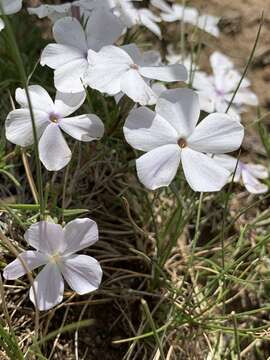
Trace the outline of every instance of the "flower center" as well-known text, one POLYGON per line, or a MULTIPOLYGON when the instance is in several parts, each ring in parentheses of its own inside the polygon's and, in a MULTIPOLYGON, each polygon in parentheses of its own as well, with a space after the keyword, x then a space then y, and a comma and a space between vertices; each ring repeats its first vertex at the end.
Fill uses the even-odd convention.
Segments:
POLYGON ((221 90, 220 90, 216 89, 216 94, 220 97, 222 97, 226 94, 221 90))
POLYGON ((187 143, 186 139, 182 138, 181 137, 178 141, 178 144, 180 148, 184 148, 187 147, 187 143))
POLYGON ((139 70, 139 66, 138 65, 134 63, 135 64, 131 64, 130 67, 130 68, 135 70, 139 70))
POLYGON ((59 253, 56 253, 50 256, 50 261, 53 263, 58 264, 61 260, 61 255, 60 257, 59 253))
POLYGON ((51 116, 49 117, 50 121, 54 123, 58 123, 59 117, 59 116, 53 113, 49 115, 51 116))

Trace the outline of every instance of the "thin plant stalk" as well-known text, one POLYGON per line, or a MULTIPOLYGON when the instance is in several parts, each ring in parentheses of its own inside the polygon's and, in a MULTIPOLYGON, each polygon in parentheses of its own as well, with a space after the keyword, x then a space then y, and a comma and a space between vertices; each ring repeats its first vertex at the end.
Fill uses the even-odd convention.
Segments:
POLYGON ((162 345, 161 341, 157 332, 156 326, 155 325, 151 314, 147 303, 144 299, 141 299, 141 304, 142 302, 143 309, 150 325, 154 334, 160 353, 160 356, 162 360, 165 360, 165 356, 162 345))
POLYGON ((254 56, 259 40, 263 23, 264 19, 264 17, 263 12, 260 21, 260 23, 256 36, 255 40, 254 45, 251 52, 247 63, 243 73, 237 86, 234 92, 226 110, 226 112, 227 114, 229 110, 241 85, 244 79, 253 60, 254 56))
POLYGON ((22 59, 17 43, 12 27, 7 17, 4 13, 1 2, 0 0, 0 9, 4 19, 8 36, 13 52, 14 60, 17 66, 20 76, 23 87, 25 91, 28 103, 33 132, 34 148, 36 168, 37 177, 38 191, 40 210, 40 218, 42 219, 44 218, 45 208, 43 192, 43 187, 42 174, 41 163, 39 159, 38 141, 38 137, 35 122, 34 114, 31 102, 30 95, 28 87, 28 78, 27 78, 22 59))
POLYGON ((31 272, 24 260, 22 258, 17 250, 8 238, 3 234, 1 230, 0 231, 0 239, 13 255, 17 257, 21 263, 22 266, 26 272, 30 283, 33 289, 33 293, 35 305, 35 335, 36 339, 38 339, 39 327, 39 320, 40 316, 39 315, 39 311, 37 307, 38 302, 37 301, 37 295, 34 285, 33 287, 34 280, 31 272))

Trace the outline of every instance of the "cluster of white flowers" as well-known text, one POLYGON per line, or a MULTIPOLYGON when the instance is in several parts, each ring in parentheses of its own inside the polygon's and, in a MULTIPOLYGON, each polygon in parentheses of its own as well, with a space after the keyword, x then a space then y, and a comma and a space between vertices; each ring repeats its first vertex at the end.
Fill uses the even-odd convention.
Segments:
MULTIPOLYGON (((41 55, 40 65, 54 69, 54 83, 57 90, 54 102, 47 91, 39 85, 28 86, 32 111, 30 111, 25 89, 17 89, 15 97, 21 108, 10 111, 5 124, 7 140, 24 148, 34 143, 31 115, 33 111, 37 135, 40 160, 48 171, 57 171, 69 164, 72 154, 62 132, 80 141, 88 142, 100 139, 104 133, 104 124, 96 114, 69 116, 81 107, 85 100, 88 87, 115 98, 116 102, 125 95, 134 101, 134 107, 126 119, 123 130, 126 141, 135 149, 146 152, 136 160, 138 178, 145 187, 152 190, 169 185, 174 180, 181 162, 184 175, 190 187, 195 191, 212 192, 221 190, 235 172, 234 181, 242 180, 248 191, 259 194, 267 191, 267 186, 256 180, 266 178, 268 173, 264 166, 245 164, 226 154, 238 150, 242 143, 245 131, 238 115, 244 111, 244 105, 257 105, 258 99, 249 88, 250 82, 244 78, 236 95, 234 94, 241 77, 240 73, 234 69, 233 63, 225 56, 215 51, 210 58, 213 75, 208 75, 200 71, 187 60, 171 52, 167 58, 169 63, 162 63, 160 54, 154 50, 143 52, 133 43, 126 44, 122 41, 128 29, 136 25, 144 26, 161 38, 160 21, 185 21, 206 31, 215 36, 219 35, 218 18, 199 14, 197 10, 175 4, 171 6, 163 0, 152 0, 151 4, 162 12, 158 15, 148 9, 133 4, 132 0, 80 0, 60 5, 45 5, 28 9, 30 14, 36 14, 39 18, 48 17, 53 21, 53 35, 55 42, 47 45, 41 55), (193 88, 197 91, 187 88, 185 83, 192 68, 193 73, 193 88), (167 90, 166 84, 181 82, 181 87, 167 90), (201 109, 210 114, 201 120, 201 109), (150 107, 155 105, 155 111, 150 107)), ((24 252, 4 269, 5 279, 15 279, 40 266, 46 265, 35 280, 30 292, 30 299, 42 310, 46 310, 62 301, 64 288, 63 277, 75 292, 81 295, 99 288, 102 272, 99 263, 91 257, 74 253, 87 247, 98 240, 97 224, 89 219, 77 219, 66 225, 64 229, 59 225, 44 221, 32 225, 25 235, 26 242, 37 250, 24 252)), ((22 0, 0 0, 4 13, 10 14, 20 11, 22 0)))

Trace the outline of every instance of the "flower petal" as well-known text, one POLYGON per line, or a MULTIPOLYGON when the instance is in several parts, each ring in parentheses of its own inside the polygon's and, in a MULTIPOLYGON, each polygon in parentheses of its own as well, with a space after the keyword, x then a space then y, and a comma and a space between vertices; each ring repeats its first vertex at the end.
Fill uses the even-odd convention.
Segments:
POLYGON ((193 77, 192 85, 194 89, 209 92, 209 89, 213 94, 215 91, 214 82, 213 76, 210 76, 205 73, 202 71, 195 71, 193 77))
MULTIPOLYGON (((254 106, 258 106, 259 103, 258 98, 255 93, 248 89, 242 89, 240 88, 236 94, 233 101, 233 104, 240 105, 246 104, 247 105, 254 106)), ((232 97, 232 95, 226 99, 228 100, 229 101, 230 101, 232 97)))
POLYGON ((130 43, 132 44, 126 44, 121 46, 121 50, 122 49, 128 54, 135 64, 139 65, 143 64, 144 61, 142 52, 141 51, 135 43, 130 43))
POLYGON ((57 171, 61 169, 66 166, 69 162, 72 156, 72 154, 62 134, 58 124, 50 123, 52 124, 48 125, 40 139, 39 144, 39 153, 40 159, 43 164, 47 170, 52 171, 57 171))
POLYGON ((86 93, 85 91, 78 93, 73 94, 71 93, 62 93, 58 91, 57 90, 55 102, 55 107, 56 113, 63 117, 69 116, 71 114, 81 107, 81 106, 84 102, 86 97, 86 93))
POLYGON ((219 165, 217 161, 208 156, 196 151, 195 151, 187 147, 182 150, 182 165, 183 169, 186 179, 190 186, 194 191, 205 192, 219 191, 227 182, 230 175, 229 171, 219 165))
POLYGON ((84 54, 80 49, 66 45, 60 44, 50 44, 46 46, 42 52, 41 57, 40 63, 42 66, 46 65, 51 68, 53 69, 57 69, 59 67, 69 63, 73 61, 82 59, 84 56, 84 54))
POLYGON ((243 182, 248 192, 255 194, 259 194, 266 193, 268 190, 268 186, 262 183, 256 179, 257 178, 253 176, 253 174, 248 171, 248 169, 243 168, 242 172, 242 176, 243 182))
POLYGON ((5 24, 3 20, 1 18, 0 21, 0 31, 4 29, 5 28, 5 24))
POLYGON ((211 113, 215 111, 215 98, 205 91, 198 91, 200 107, 201 109, 202 110, 208 113, 211 113))
POLYGON ((225 55, 217 51, 216 51, 210 55, 210 63, 213 70, 214 74, 218 74, 220 71, 229 70, 234 68, 234 65, 232 61, 225 55))
POLYGON ((24 237, 28 244, 37 250, 44 254, 48 255, 52 255, 59 251, 60 247, 62 249, 64 236, 62 227, 58 224, 48 222, 44 221, 40 221, 30 226, 30 227, 25 233, 24 237))
POLYGON ((64 256, 81 250, 94 244, 98 239, 98 228, 96 222, 88 218, 84 218, 82 219, 76 219, 70 222, 65 226, 64 230, 64 239, 63 246, 61 252, 64 256))
POLYGON ((81 295, 94 291, 99 287, 102 279, 102 270, 98 261, 93 258, 89 256, 83 255, 73 255, 66 259, 61 267, 61 271, 65 279, 71 288, 77 293, 81 295))
POLYGON ((218 69, 218 70, 215 75, 214 80, 216 89, 221 93, 226 94, 230 92, 232 92, 233 93, 236 89, 239 83, 241 78, 241 74, 237 71, 233 69, 229 70, 223 69, 218 69))
POLYGON ((41 266, 46 264, 48 261, 48 257, 45 255, 37 251, 26 251, 19 254, 19 255, 16 259, 6 266, 3 271, 3 275, 6 280, 14 280, 19 278, 27 273, 27 270, 31 271, 41 266), (19 260, 21 259, 22 261, 19 260))
POLYGON ((175 176, 177 172, 179 166, 181 155, 181 151, 178 145, 173 145, 164 145, 150 151, 142 156, 136 160, 136 165, 138 177, 141 182, 149 189, 154 190, 163 186, 167 186, 171 183, 175 176))
POLYGON ((57 68, 54 73, 54 78, 55 86, 58 91, 65 93, 66 92, 73 93, 84 92, 84 79, 85 73, 88 67, 88 63, 86 59, 82 58, 75 60, 69 62, 64 65, 57 68))
POLYGON ((34 281, 33 286, 30 290, 30 299, 35 306, 41 311, 49 310, 50 309, 61 302, 63 298, 64 288, 64 282, 61 274, 57 266, 52 263, 48 263, 41 271, 38 275, 34 281), (35 298, 33 288, 34 287, 37 299, 37 304, 35 304, 35 298))
POLYGON ((161 39, 162 37, 161 30, 159 26, 155 23, 160 21, 158 17, 157 17, 148 9, 143 9, 143 8, 138 10, 139 17, 141 25, 143 25, 147 28, 157 36, 161 39))
POLYGON ((200 110, 198 95, 193 91, 189 89, 171 89, 163 92, 157 102, 156 108, 156 112, 162 117, 168 121, 176 130, 180 138, 181 137, 186 137, 192 133, 194 129, 199 118, 200 110))
POLYGON ((264 166, 260 164, 245 164, 245 166, 252 175, 257 178, 262 179, 267 179, 269 177, 269 173, 267 168, 264 166))
POLYGON ((213 153, 220 154, 235 151, 240 147, 243 140, 244 134, 244 128, 238 121, 232 120, 230 116, 226 114, 215 113, 207 116, 196 128, 192 135, 188 139, 188 143, 190 147, 194 150, 207 153, 213 153))
POLYGON ((137 70, 130 69, 123 74, 121 78, 121 91, 124 93, 134 101, 142 105, 152 105, 156 103, 157 97, 151 88, 142 77, 137 70))
POLYGON ((57 43, 74 47, 83 51, 86 53, 88 49, 84 30, 80 23, 76 18, 72 17, 65 17, 60 19, 54 24, 53 29, 53 34, 54 38, 57 43))
POLYGON ((158 97, 161 96, 162 93, 167 90, 167 87, 163 84, 158 82, 153 84, 152 83, 151 87, 154 92, 158 97))
POLYGON ((53 22, 57 21, 60 18, 71 15, 71 3, 63 3, 65 4, 55 5, 48 5, 48 4, 37 6, 39 7, 28 7, 27 10, 30 15, 34 15, 33 14, 37 16, 41 19, 47 17, 53 22))
POLYGON ((83 115, 62 119, 60 120, 59 125, 61 129, 74 138, 80 141, 88 142, 99 139, 103 136, 104 132, 104 126, 102 122, 99 117, 93 114, 83 115))
POLYGON ((178 136, 176 130, 165 120, 161 116, 157 115, 151 110, 145 107, 141 107, 131 111, 126 121, 123 129, 126 140, 130 145, 136 149, 144 151, 149 151, 160 146, 170 144, 177 144, 178 136))
MULTIPOLYGON (((8 15, 16 13, 20 11, 22 7, 22 0, 1 0, 2 7, 4 11, 5 14, 8 15)), ((1 10, 0 12, 1 14, 1 10)))
MULTIPOLYGON (((237 159, 231 156, 223 154, 219 154, 221 155, 216 155, 213 157, 215 161, 217 161, 219 164, 221 166, 228 170, 232 176, 234 174, 233 180, 235 181, 233 182, 238 182, 240 181, 242 172, 243 164, 241 161, 238 161, 238 167, 237 164, 237 159), (235 169, 236 167, 237 165, 237 169, 235 169)), ((231 180, 230 178, 229 181, 231 180)))
POLYGON ((124 29, 123 23, 110 11, 106 10, 102 7, 97 8, 99 9, 93 11, 87 23, 86 30, 88 46, 88 49, 91 49, 95 51, 99 51, 103 46, 110 45, 116 42, 121 35, 124 29))
POLYGON ((156 66, 162 64, 162 61, 161 56, 159 52, 155 50, 149 50, 147 51, 146 51, 141 54, 141 58, 140 61, 136 64, 143 66, 156 66))
POLYGON ((213 16, 209 15, 200 15, 198 19, 196 25, 203 30, 211 34, 216 37, 217 37, 220 35, 220 31, 218 25, 218 24, 221 18, 213 16))
POLYGON ((213 77, 201 71, 195 71, 193 76, 193 80, 192 85, 194 89, 200 90, 203 92, 209 93, 209 89, 210 90, 210 94, 213 94, 215 91, 213 80, 213 77))
POLYGON ((192 24, 196 26, 198 21, 199 15, 199 13, 197 9, 193 7, 189 7, 184 5, 178 4, 173 4, 172 6, 173 12, 177 14, 178 21, 179 20, 181 20, 188 23, 192 24))
MULTIPOLYGON (((42 111, 48 113, 52 112, 54 109, 54 104, 50 96, 46 90, 42 87, 38 85, 32 85, 28 87, 29 95, 30 95, 31 105, 33 109, 42 111)), ((29 106, 25 90, 20 88, 19 87, 16 91, 15 96, 17 102, 24 108, 29 108, 29 106)))
POLYGON ((172 10, 172 8, 163 0, 150 0, 151 5, 157 8, 162 11, 170 13, 172 10))
MULTIPOLYGON (((32 145, 34 142, 32 125, 30 111, 27 109, 16 109, 9 113, 5 123, 6 137, 9 141, 17 145, 24 147, 32 145)), ((48 114, 44 112, 36 110, 38 111, 34 111, 34 116, 37 134, 39 138, 41 135, 49 124, 48 114)))
POLYGON ((139 68, 139 71, 142 76, 152 79, 169 82, 180 81, 186 81, 188 76, 187 70, 186 70, 185 66, 184 66, 180 64, 171 64, 173 65, 161 66, 143 66, 139 68))
POLYGON ((118 94, 121 90, 120 83, 121 85, 121 78, 124 73, 129 70, 133 62, 131 58, 126 51, 122 49, 115 46, 105 46, 97 53, 93 51, 89 50, 88 55, 89 68, 85 77, 85 81, 91 88, 99 90, 101 92, 105 92, 110 95, 114 95, 118 94))

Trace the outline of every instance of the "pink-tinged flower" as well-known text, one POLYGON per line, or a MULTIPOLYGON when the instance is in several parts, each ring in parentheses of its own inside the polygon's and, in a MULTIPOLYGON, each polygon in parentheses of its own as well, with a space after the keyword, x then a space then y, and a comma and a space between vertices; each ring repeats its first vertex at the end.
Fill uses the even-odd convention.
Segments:
MULTIPOLYGON (((58 171, 68 164, 71 158, 72 154, 67 144, 62 132, 63 131, 79 141, 88 142, 99 139, 103 136, 104 130, 104 126, 101 120, 95 114, 90 114, 68 117, 81 106, 85 99, 85 93, 67 94, 57 92, 54 102, 45 89, 37 85, 31 85, 29 89, 37 133, 39 140, 39 152, 40 160, 49 171, 58 171)), ((33 136, 31 117, 25 90, 19 88, 16 91, 16 101, 20 104, 22 108, 11 111, 8 116, 5 123, 6 136, 9 141, 20 146, 25 147, 32 145, 34 141, 33 136)))
POLYGON ((149 80, 157 80, 166 82, 185 81, 187 78, 187 72, 184 66, 179 64, 171 65, 157 65, 157 59, 155 55, 153 59, 148 53, 146 57, 142 55, 136 45, 132 44, 121 48, 114 46, 107 46, 102 48, 99 52, 89 51, 88 54, 89 67, 85 79, 86 83, 92 88, 113 96, 121 92, 125 94, 134 101, 142 105, 156 104, 157 96, 151 88, 149 84, 149 80))
POLYGON ((127 142, 136 149, 147 152, 136 161, 137 174, 140 181, 148 188, 152 190, 169 185, 174 178, 181 162, 186 179, 193 190, 203 192, 218 191, 227 183, 230 173, 215 160, 209 157, 206 153, 221 154, 233 151, 239 148, 243 140, 244 130, 240 123, 233 120, 226 114, 215 113, 207 116, 197 125, 200 113, 200 109, 198 95, 190 89, 172 89, 162 93, 157 102, 155 112, 145 107, 141 107, 132 111, 125 122, 124 133, 127 142))
MULTIPOLYGON (((208 75, 197 70, 194 75, 193 86, 198 92, 200 99, 201 109, 209 113, 215 111, 222 112, 226 111, 241 78, 241 74, 234 69, 234 65, 228 57, 218 52, 214 52, 210 57, 210 61, 213 71, 213 75, 208 75)), ((245 78, 242 82, 240 87, 237 92, 229 111, 229 114, 237 120, 240 120, 240 114, 245 110, 244 105, 257 106, 258 104, 258 100, 256 95, 249 89, 251 83, 245 78)))
POLYGON ((268 185, 264 184, 259 181, 261 179, 267 179, 269 176, 268 170, 265 166, 258 164, 245 163, 239 160, 237 166, 237 159, 231 156, 227 155, 217 155, 213 158, 220 163, 219 164, 228 170, 232 175, 235 171, 234 178, 234 182, 238 182, 243 184, 247 190, 249 192, 253 194, 260 194, 268 192, 268 185))
POLYGON ((92 220, 86 218, 84 219, 77 219, 70 222, 63 228, 60 225, 43 221, 33 225, 25 232, 25 239, 29 245, 36 250, 23 251, 18 258, 6 266, 3 273, 5 279, 10 280, 18 279, 29 271, 35 270, 39 267, 44 266, 35 279, 33 285, 36 295, 37 304, 35 304, 35 300, 33 288, 30 289, 30 299, 37 307, 41 311, 49 309, 60 303, 63 299, 64 287, 64 279, 76 293, 82 295, 91 292, 97 289, 100 285, 102 277, 102 270, 97 260, 92 257, 85 255, 79 255, 75 253, 92 245, 98 240, 98 231, 97 224, 92 220))

